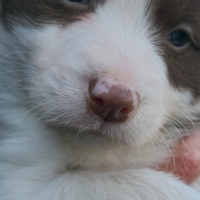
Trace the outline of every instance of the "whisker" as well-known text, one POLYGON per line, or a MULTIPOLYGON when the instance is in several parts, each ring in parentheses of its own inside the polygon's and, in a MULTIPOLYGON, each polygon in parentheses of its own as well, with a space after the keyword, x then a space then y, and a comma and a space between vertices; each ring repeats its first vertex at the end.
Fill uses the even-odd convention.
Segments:
POLYGON ((6 94, 12 87, 25 80, 27 78, 23 78, 23 79, 18 80, 11 84, 5 91, 2 96, 3 98, 6 94))
POLYGON ((22 121, 25 116, 26 116, 34 110, 44 105, 49 104, 49 102, 44 102, 46 103, 42 103, 40 104, 35 106, 29 110, 21 117, 20 121, 22 121))
POLYGON ((42 114, 41 113, 40 117, 36 120, 31 123, 35 123, 39 121, 40 120, 44 119, 46 116, 48 114, 53 111, 57 109, 57 106, 55 107, 51 109, 50 109, 42 114))
POLYGON ((197 128, 193 122, 190 118, 189 116, 175 108, 174 107, 174 111, 175 111, 181 114, 187 118, 191 123, 193 126, 196 132, 197 128))

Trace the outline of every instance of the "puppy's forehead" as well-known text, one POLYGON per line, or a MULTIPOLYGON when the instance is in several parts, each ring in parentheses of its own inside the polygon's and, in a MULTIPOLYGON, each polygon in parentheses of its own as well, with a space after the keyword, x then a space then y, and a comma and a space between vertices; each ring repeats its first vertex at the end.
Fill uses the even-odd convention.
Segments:
MULTIPOLYGON (((76 4, 76 5, 67 0, 2 0, 2 7, 3 17, 7 19, 10 18, 10 24, 13 20, 15 23, 17 19, 21 19, 17 21, 17 22, 26 25, 30 24, 34 25, 42 23, 60 23, 58 22, 64 23, 73 21, 79 18, 79 16, 85 13, 93 12, 98 5, 102 5, 108 1, 116 4, 123 5, 120 3, 129 4, 135 4, 142 0, 135 0, 129 1, 125 0, 121 0, 122 2, 111 0, 88 0, 86 5, 76 4)), ((161 23, 165 22, 169 27, 173 26, 183 20, 190 21, 190 19, 196 16, 199 12, 200 0, 161 0, 146 0, 146 4, 143 4, 151 9, 149 9, 155 16, 156 20, 161 23)))

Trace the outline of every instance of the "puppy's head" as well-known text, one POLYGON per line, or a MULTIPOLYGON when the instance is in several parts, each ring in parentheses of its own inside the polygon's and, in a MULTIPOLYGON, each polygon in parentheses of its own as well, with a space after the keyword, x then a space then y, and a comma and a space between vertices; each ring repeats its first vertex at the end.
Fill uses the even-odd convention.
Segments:
POLYGON ((27 60, 25 68, 28 69, 24 75, 29 81, 25 86, 28 90, 32 105, 42 121, 48 125, 66 130, 73 130, 70 137, 87 141, 87 139, 111 141, 115 143, 122 142, 132 145, 141 145, 160 132, 164 124, 176 122, 180 120, 188 120, 196 115, 200 109, 198 103, 200 92, 200 38, 199 34, 200 20, 200 1, 196 0, 173 1, 165 0, 161 1, 155 0, 57 0, 2 0, 2 18, 6 27, 17 36, 23 46, 27 60))

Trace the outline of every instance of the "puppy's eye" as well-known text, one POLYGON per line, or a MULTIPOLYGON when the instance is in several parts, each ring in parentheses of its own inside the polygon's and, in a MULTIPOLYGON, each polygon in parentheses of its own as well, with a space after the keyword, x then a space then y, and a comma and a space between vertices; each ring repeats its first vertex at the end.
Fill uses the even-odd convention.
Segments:
POLYGON ((76 3, 83 4, 87 3, 88 0, 67 0, 73 3, 76 3))
POLYGON ((185 46, 189 43, 190 39, 190 38, 187 33, 183 32, 185 31, 178 30, 174 30, 176 31, 171 32, 169 38, 170 42, 175 46, 180 48, 185 46))

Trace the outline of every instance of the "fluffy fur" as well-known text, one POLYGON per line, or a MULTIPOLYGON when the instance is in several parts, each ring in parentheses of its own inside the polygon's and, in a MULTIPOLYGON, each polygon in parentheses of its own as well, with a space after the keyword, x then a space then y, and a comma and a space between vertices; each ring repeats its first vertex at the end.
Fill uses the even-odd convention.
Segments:
POLYGON ((42 21, 35 27, 35 21, 30 16, 27 22, 22 14, 16 14, 15 23, 11 23, 9 16, 9 11, 12 7, 11 1, 3 2, 2 11, 2 18, 3 22, 0 29, 0 173, 0 200, 101 200, 148 200, 200 200, 200 194, 171 175, 153 170, 156 166, 171 154, 170 146, 184 135, 176 126, 177 122, 183 123, 197 119, 197 115, 200 111, 200 103, 197 97, 195 100, 191 89, 183 87, 176 88, 169 80, 167 63, 163 57, 164 52, 160 45, 162 41, 158 32, 159 27, 155 26, 155 16, 150 4, 145 0, 108 0, 97 5, 94 12, 84 14, 80 19, 66 24, 53 22, 49 23, 42 21), (140 105, 137 110, 130 115, 128 120, 124 123, 105 122, 97 116, 87 107, 89 81, 95 77, 107 79, 138 91, 141 99, 140 105), (6 5, 10 9, 5 9, 6 5))

